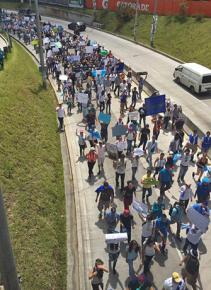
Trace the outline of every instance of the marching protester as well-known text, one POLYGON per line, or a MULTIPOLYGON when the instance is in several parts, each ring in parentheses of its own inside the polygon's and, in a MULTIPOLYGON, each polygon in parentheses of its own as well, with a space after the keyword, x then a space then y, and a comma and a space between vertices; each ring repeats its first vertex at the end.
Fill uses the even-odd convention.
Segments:
POLYGON ((139 254, 141 260, 142 255, 141 257, 141 248, 139 244, 134 240, 133 240, 131 241, 130 241, 128 249, 126 256, 126 260, 128 264, 129 268, 129 277, 132 277, 135 273, 133 265, 133 263, 137 258, 139 254))
POLYGON ((104 181, 103 185, 102 185, 96 189, 97 196, 95 201, 98 202, 98 209, 100 213, 99 214, 99 218, 102 218, 102 213, 104 210, 104 218, 106 215, 106 211, 110 206, 113 201, 114 197, 114 191, 111 185, 106 181, 104 181), (99 202, 98 200, 99 198, 99 202))
POLYGON ((103 278, 104 272, 108 273, 108 271, 106 267, 104 266, 104 262, 100 259, 96 259, 95 264, 92 270, 89 274, 89 278, 91 281, 92 289, 95 290, 100 290, 100 287, 103 290, 104 286, 103 282, 103 278))
POLYGON ((125 232, 126 230, 128 238, 128 243, 130 243, 131 239, 131 229, 134 228, 134 221, 133 216, 128 209, 125 209, 120 215, 120 232, 125 232))
POLYGON ((92 177, 93 173, 93 169, 95 164, 98 157, 96 152, 95 149, 96 148, 91 147, 89 153, 86 154, 87 164, 88 164, 88 168, 89 180, 92 177))

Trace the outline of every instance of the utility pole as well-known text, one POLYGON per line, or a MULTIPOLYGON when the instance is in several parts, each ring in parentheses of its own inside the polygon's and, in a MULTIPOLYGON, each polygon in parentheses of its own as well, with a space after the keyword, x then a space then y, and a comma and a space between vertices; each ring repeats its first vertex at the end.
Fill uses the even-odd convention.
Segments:
POLYGON ((158 0, 154 0, 154 12, 152 18, 151 30, 150 37, 150 43, 151 47, 154 47, 154 37, 157 27, 158 16, 157 13, 158 0))
POLYGON ((134 30, 133 28, 134 41, 136 41, 136 31, 137 25, 138 11, 138 1, 140 0, 137 0, 136 3, 135 17, 134 22, 134 30))
POLYGON ((20 290, 19 281, 17 276, 15 263, 12 248, 10 239, 9 234, 7 221, 6 212, 4 206, 2 191, 0 187, 0 270, 2 277, 3 283, 5 290, 20 290))
POLYGON ((46 89, 47 87, 47 78, 45 65, 43 49, 42 42, 41 26, 40 21, 40 17, 38 5, 38 0, 35 0, 36 19, 37 25, 37 29, 38 39, 39 47, 40 63, 40 67, 42 75, 43 87, 44 88, 46 89))

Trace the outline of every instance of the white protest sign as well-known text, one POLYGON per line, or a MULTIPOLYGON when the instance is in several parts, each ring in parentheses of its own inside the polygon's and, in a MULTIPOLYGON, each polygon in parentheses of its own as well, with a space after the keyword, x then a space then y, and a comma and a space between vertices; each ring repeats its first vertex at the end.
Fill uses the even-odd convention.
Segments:
POLYGON ((107 244, 114 243, 114 244, 117 243, 125 241, 127 241, 128 238, 127 233, 113 233, 111 234, 105 234, 105 240, 107 244))
POLYGON ((137 213, 143 215, 141 216, 146 217, 148 213, 148 206, 144 203, 137 201, 134 197, 133 199, 132 206, 133 210, 137 212, 137 213))
POLYGON ((54 52, 59 52, 59 49, 57 47, 53 47, 52 50, 54 52))
POLYGON ((60 75, 59 78, 61 81, 67 81, 68 77, 67 75, 60 75))
POLYGON ((198 227, 201 231, 205 233, 207 231, 210 221, 209 217, 206 216, 201 214, 192 207, 189 207, 187 211, 187 216, 190 222, 198 227))
POLYGON ((92 54, 93 52, 93 47, 91 46, 86 46, 86 53, 88 54, 92 54))
POLYGON ((70 62, 80 62, 80 55, 73 55, 71 56, 70 57, 70 62))
POLYGON ((134 121, 138 121, 139 116, 139 112, 137 111, 133 111, 135 112, 129 112, 129 117, 130 121, 133 120, 134 121))
POLYGON ((51 42, 50 45, 52 47, 56 46, 55 45, 55 42, 51 42))
POLYGON ((88 103, 88 94, 82 93, 78 93, 77 96, 77 100, 79 103, 86 104, 88 103))
POLYGON ((50 39, 47 37, 43 39, 43 43, 46 44, 50 43, 50 39))
POLYGON ((144 151, 140 148, 135 148, 134 151, 134 156, 139 156, 140 157, 144 155, 144 151))

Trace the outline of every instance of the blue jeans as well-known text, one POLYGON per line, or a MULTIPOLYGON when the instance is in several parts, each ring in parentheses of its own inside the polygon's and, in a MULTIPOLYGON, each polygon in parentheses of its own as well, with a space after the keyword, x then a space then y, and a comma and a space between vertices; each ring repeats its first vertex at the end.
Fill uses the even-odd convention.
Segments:
POLYGON ((135 273, 133 265, 133 260, 128 260, 127 263, 128 261, 129 271, 129 277, 133 277, 135 273))
POLYGON ((132 150, 132 140, 127 140, 127 152, 131 152, 132 150))

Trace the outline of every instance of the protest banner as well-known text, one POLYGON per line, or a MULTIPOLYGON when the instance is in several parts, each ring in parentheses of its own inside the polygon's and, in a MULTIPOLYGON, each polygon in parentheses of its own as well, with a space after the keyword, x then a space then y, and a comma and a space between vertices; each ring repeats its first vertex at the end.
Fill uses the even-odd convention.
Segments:
POLYGON ((134 198, 133 197, 132 208, 135 212, 136 210, 136 212, 144 217, 146 217, 148 213, 148 206, 144 203, 138 201, 134 198))
POLYGON ((88 102, 88 94, 82 93, 77 93, 76 96, 78 102, 83 104, 87 104, 88 102))
POLYGON ((134 151, 134 156, 139 156, 140 157, 144 155, 144 151, 140 148, 135 148, 134 151))
POLYGON ((67 81, 68 77, 67 75, 60 75, 59 78, 61 81, 67 81))
POLYGON ((117 159, 118 157, 118 153, 117 146, 115 144, 107 143, 106 144, 106 150, 108 154, 109 158, 113 159, 117 159))
POLYGON ((113 127, 112 130, 112 137, 120 137, 118 136, 126 135, 127 131, 127 127, 126 127, 123 125, 117 125, 113 127))
POLYGON ((139 112, 137 111, 132 111, 134 112, 129 112, 128 117, 129 115, 129 120, 132 121, 138 121, 139 117, 139 112))
POLYGON ((127 233, 113 233, 111 234, 105 234, 105 241, 107 244, 114 243, 114 244, 117 243, 125 241, 127 241, 128 238, 127 233))
POLYGON ((148 97, 150 98, 145 98, 145 102, 146 116, 155 115, 157 115, 159 113, 164 113, 166 110, 166 99, 165 95, 157 95, 159 96, 148 97))
POLYGON ((104 124, 109 124, 111 120, 111 115, 102 113, 101 111, 98 116, 98 117, 99 122, 106 123, 104 124))
POLYGON ((85 50, 86 48, 86 53, 88 54, 92 54, 93 52, 93 46, 86 46, 85 50))
POLYGON ((187 216, 190 222, 195 225, 204 233, 208 230, 208 228, 210 221, 209 217, 205 216, 201 214, 192 207, 189 207, 187 211, 187 216))

